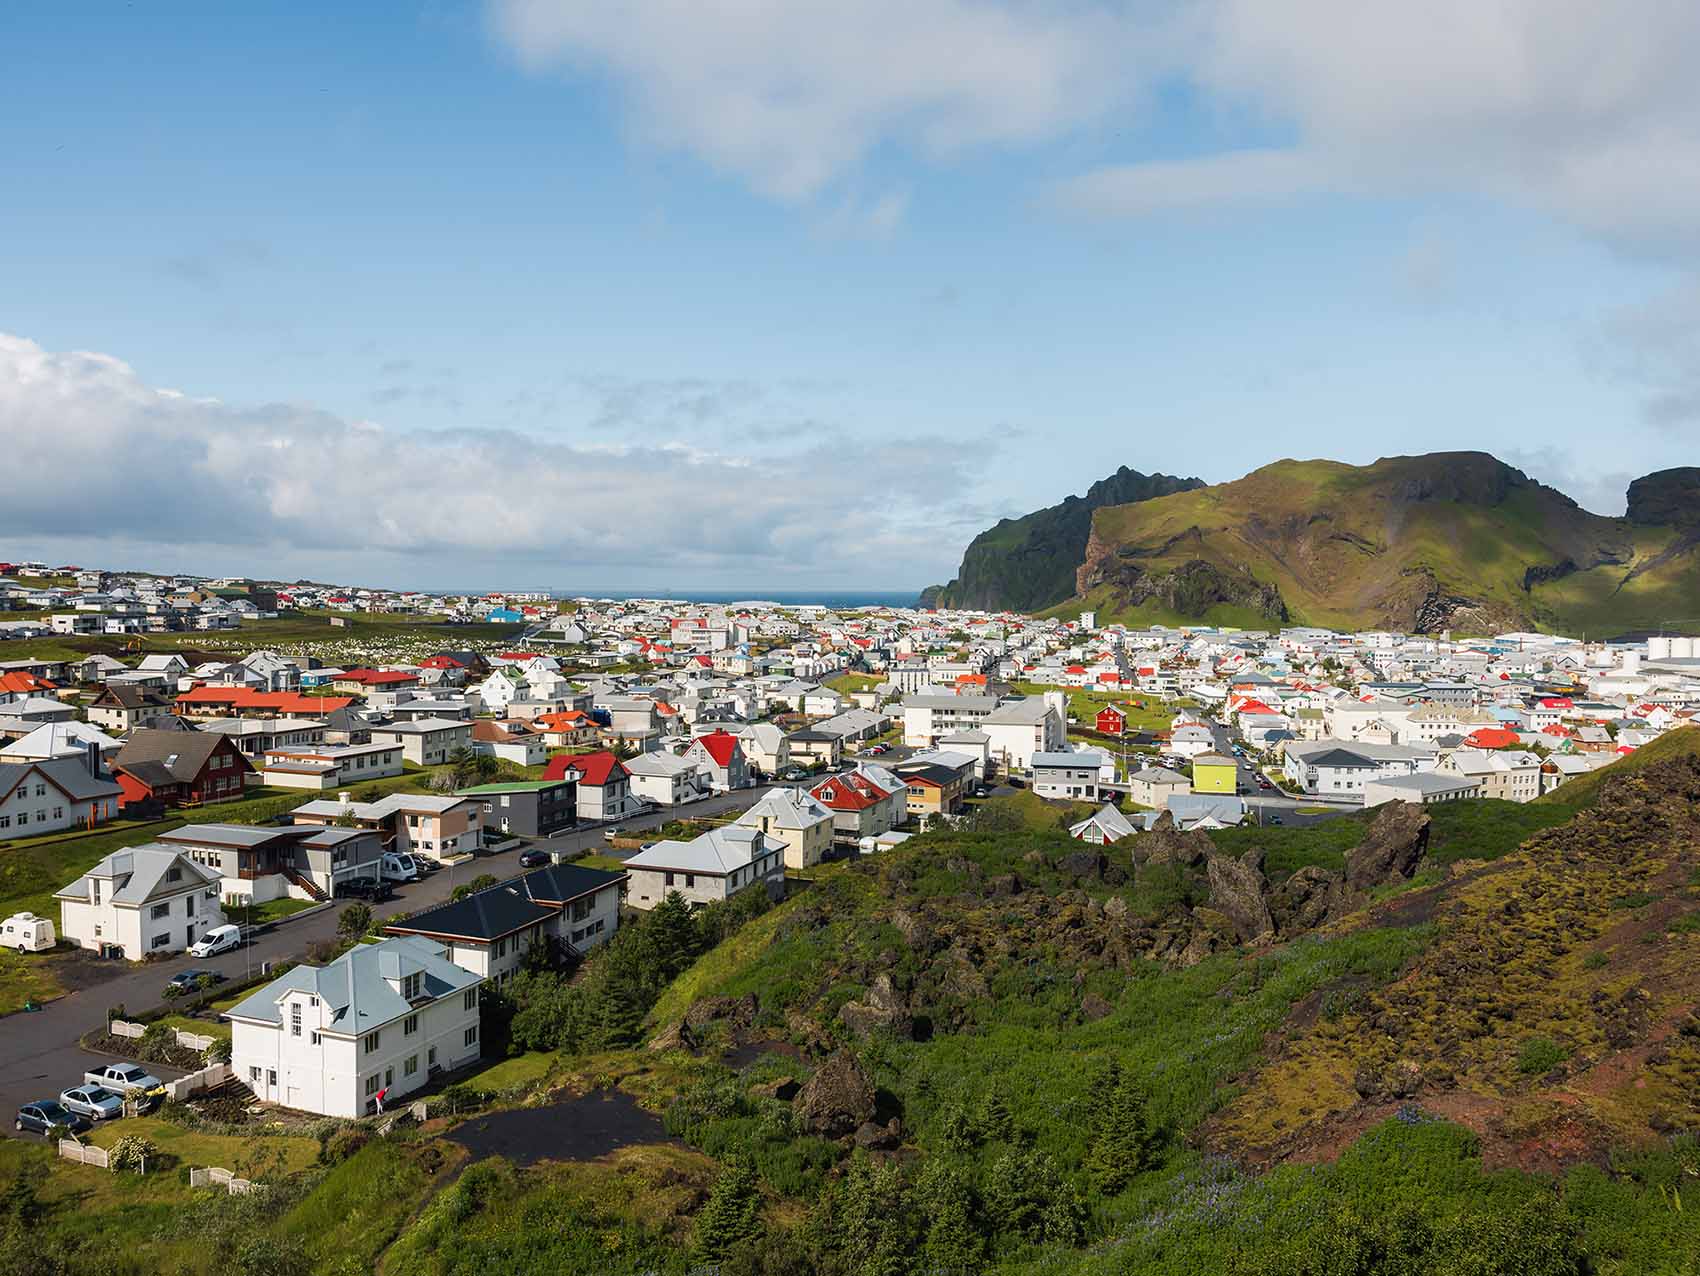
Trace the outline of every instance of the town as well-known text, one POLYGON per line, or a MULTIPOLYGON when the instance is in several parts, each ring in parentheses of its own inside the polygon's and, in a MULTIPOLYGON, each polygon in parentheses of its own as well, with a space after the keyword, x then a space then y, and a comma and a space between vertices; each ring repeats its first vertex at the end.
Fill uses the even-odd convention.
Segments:
POLYGON ((15 1048, 0 1057, 0 1093, 16 1102, 22 1131, 137 1109, 82 1077, 100 1061, 78 1050, 88 1033, 123 1051, 105 1010, 197 1007, 205 1021, 181 1020, 180 1040, 208 1045, 206 1063, 149 1080, 174 1097, 234 1088, 249 1102, 355 1119, 437 1091, 483 1066, 478 988, 511 979, 543 944, 560 960, 580 960, 632 917, 675 897, 696 908, 757 892, 777 901, 831 861, 879 854, 928 829, 969 826, 1011 802, 1053 811, 1074 839, 1106 848, 1148 830, 1303 825, 1390 803, 1529 802, 1637 750, 1700 713, 1700 659, 1688 637, 1602 644, 1527 632, 1480 637, 1100 625, 1091 610, 1069 619, 931 609, 728 606, 500 593, 471 598, 113 573, 7 564, 0 598, 42 614, 3 622, 16 651, 69 640, 117 650, 0 659, 0 853, 29 856, 4 924, 6 1011, 0 1038, 62 1033, 63 1093, 45 1095, 15 1048), (350 929, 335 922, 348 903, 368 922, 329 964, 296 964, 350 929))

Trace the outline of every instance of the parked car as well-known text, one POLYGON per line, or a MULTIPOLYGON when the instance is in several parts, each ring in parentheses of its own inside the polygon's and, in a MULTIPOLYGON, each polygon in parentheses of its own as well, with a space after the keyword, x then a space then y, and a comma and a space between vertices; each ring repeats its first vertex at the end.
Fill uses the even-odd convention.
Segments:
POLYGON ((518 858, 519 867, 530 868, 549 865, 552 857, 549 852, 537 849, 531 849, 521 853, 518 858))
POLYGON ((1267 823, 1274 825, 1282 825, 1284 822, 1282 817, 1278 814, 1272 814, 1267 818, 1267 823))
POLYGON ((69 1111, 95 1122, 120 1117, 124 1114, 124 1102, 123 1097, 101 1086, 86 1084, 62 1091, 58 1101, 69 1111))
POLYGON ((647 841, 642 844, 640 848, 641 851, 648 851, 659 845, 659 841, 647 841))
POLYGON ((75 1133, 81 1133, 91 1129, 91 1122, 86 1118, 69 1111, 55 1099, 48 1099, 25 1105, 19 1109, 15 1122, 15 1130, 20 1131, 35 1131, 47 1137, 55 1127, 64 1127, 75 1133))
POLYGON ((112 1063, 85 1073, 83 1081, 87 1084, 100 1086, 121 1095, 127 1095, 134 1091, 146 1091, 162 1087, 164 1082, 138 1065, 122 1063, 112 1063))
POLYGON ((799 768, 794 767, 790 767, 783 772, 781 778, 787 781, 796 782, 807 778, 807 773, 799 768))
POLYGON ((336 898, 356 899, 371 903, 386 901, 394 897, 393 889, 388 882, 376 878, 356 877, 342 880, 336 884, 334 894, 336 898))
POLYGON ((222 982, 226 976, 216 971, 205 969, 190 969, 174 975, 168 980, 167 989, 175 989, 179 994, 196 990, 204 979, 214 983, 222 982))
POLYGON ((242 928, 238 925, 231 924, 212 928, 187 949, 189 955, 197 957, 210 957, 234 950, 240 946, 243 940, 242 928))
POLYGON ((604 830, 603 836, 605 841, 612 842, 617 838, 626 835, 623 826, 615 825, 604 830))

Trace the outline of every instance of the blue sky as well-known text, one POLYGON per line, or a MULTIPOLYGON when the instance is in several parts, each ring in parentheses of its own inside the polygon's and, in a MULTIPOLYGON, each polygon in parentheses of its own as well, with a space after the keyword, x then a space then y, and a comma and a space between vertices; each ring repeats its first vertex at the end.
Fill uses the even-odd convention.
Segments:
POLYGON ((32 6, 7 15, 0 64, 0 143, 9 159, 0 242, 0 427, 41 463, 41 480, 0 514, 5 554, 438 586, 896 588, 948 579, 967 539, 991 522, 1079 491, 1120 464, 1226 481, 1280 456, 1374 457, 1471 446, 1490 450, 1608 514, 1630 476, 1691 461, 1700 394, 1700 95, 1689 72, 1700 38, 1693 7, 1646 0, 1636 23, 1570 0, 1445 0, 1424 19, 1377 0, 1207 0, 1182 7, 1086 0, 692 0, 495 0, 485 3, 32 6))

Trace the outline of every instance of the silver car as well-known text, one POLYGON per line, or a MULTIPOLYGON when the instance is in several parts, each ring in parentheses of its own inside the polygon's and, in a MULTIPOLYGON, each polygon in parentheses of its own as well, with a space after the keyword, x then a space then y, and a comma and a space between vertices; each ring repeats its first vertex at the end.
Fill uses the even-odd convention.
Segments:
POLYGON ((84 1085, 64 1090, 59 1097, 60 1104, 69 1111, 95 1121, 117 1118, 123 1116, 124 1104, 122 1097, 102 1087, 93 1085, 84 1085))

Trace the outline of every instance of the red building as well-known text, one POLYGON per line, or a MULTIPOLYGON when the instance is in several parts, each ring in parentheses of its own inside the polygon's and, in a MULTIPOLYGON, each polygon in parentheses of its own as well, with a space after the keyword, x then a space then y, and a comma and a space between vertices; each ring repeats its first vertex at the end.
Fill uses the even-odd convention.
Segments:
POLYGON ((141 729, 132 733, 112 762, 111 771, 121 790, 120 810, 152 805, 175 807, 227 800, 243 796, 247 777, 255 768, 227 736, 202 731, 141 729))
POLYGON ((1098 712, 1096 719, 1096 728, 1099 733, 1119 736, 1126 730, 1127 716, 1123 710, 1114 705, 1107 705, 1098 712))

